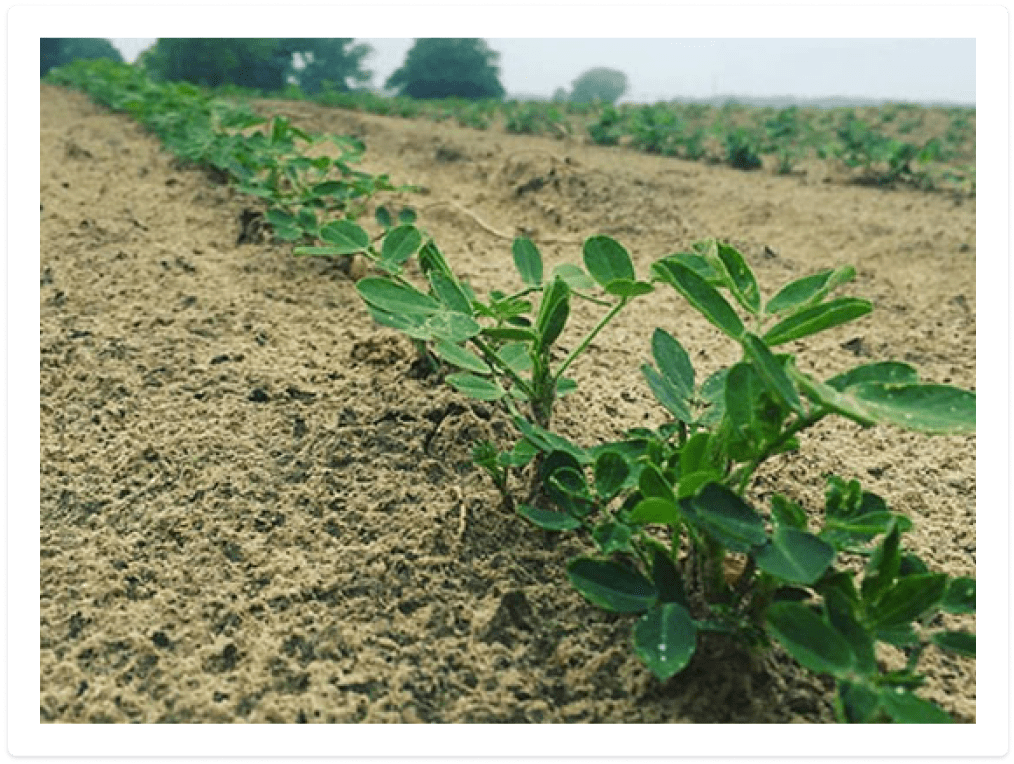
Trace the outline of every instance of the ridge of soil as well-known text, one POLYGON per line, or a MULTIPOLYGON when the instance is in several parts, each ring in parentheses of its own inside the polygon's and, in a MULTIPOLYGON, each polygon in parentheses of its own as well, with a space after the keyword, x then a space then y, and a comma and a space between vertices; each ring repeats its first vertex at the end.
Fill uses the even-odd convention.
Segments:
MULTIPOLYGON (((565 562, 588 548, 578 536, 550 537, 502 508, 496 491, 470 463, 471 444, 482 437, 508 443, 509 423, 494 407, 466 400, 415 367, 411 342, 371 322, 346 267, 263 241, 236 243, 257 205, 177 162, 134 123, 94 105, 82 94, 41 85, 41 719, 45 722, 502 722, 771 723, 832 721, 830 685, 774 650, 766 660, 751 660, 720 640, 705 639, 688 670, 662 685, 629 650, 631 620, 592 608, 566 581, 565 562)), ((865 361, 895 359, 914 363, 923 379, 975 389, 975 200, 822 182, 820 177, 778 177, 560 141, 351 113, 302 103, 261 101, 264 114, 284 113, 309 132, 357 134, 368 146, 361 169, 428 189, 393 201, 419 209, 419 223, 479 293, 515 284, 509 237, 524 232, 538 242, 548 266, 580 260, 580 242, 597 232, 612 235, 628 248, 641 274, 653 260, 711 235, 741 249, 768 294, 789 279, 845 263, 859 272, 851 292, 874 300, 874 316, 799 345, 801 367, 826 376, 865 361)), ((801 451, 764 468, 755 499, 778 489, 816 513, 823 506, 824 474, 854 478, 915 522, 905 539, 933 570, 975 576, 975 437, 931 437, 827 421, 804 436, 801 451)), ((664 418, 638 373, 657 325, 678 335, 702 376, 735 359, 735 349, 674 295, 663 291, 623 312, 573 368, 580 392, 560 402, 556 426, 588 445, 664 418)), ((975 662, 928 648, 922 661, 928 681, 921 692, 963 722, 975 721, 975 662)), ((598 317, 580 306, 568 336, 590 328, 598 317)), ((976 628, 971 617, 941 619, 956 628, 976 628)))

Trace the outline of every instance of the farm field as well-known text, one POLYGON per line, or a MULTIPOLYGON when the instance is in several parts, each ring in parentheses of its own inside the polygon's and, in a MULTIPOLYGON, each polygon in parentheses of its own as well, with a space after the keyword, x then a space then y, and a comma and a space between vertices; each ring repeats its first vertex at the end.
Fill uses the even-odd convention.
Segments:
MULTIPOLYGON (((478 439, 510 443, 510 421, 495 405, 467 399, 418 366, 412 341, 373 322, 354 287, 365 266, 292 256, 292 244, 273 243, 257 228, 257 202, 176 161, 134 122, 95 105, 82 94, 42 84, 41 185, 41 719, 45 722, 380 722, 833 723, 832 687, 775 649, 767 660, 751 662, 721 639, 705 640, 687 670, 663 685, 629 648, 631 618, 597 610, 567 583, 566 562, 588 545, 574 535, 550 536, 503 507, 497 490, 470 459, 478 439)), ((253 105, 263 115, 285 114, 304 131, 355 135, 367 145, 360 168, 424 190, 382 195, 390 207, 410 206, 456 270, 480 293, 512 282, 511 239, 522 233, 538 244, 548 267, 578 260, 585 237, 606 233, 625 245, 642 274, 655 259, 712 236, 734 244, 750 263, 763 291, 825 268, 852 264, 858 273, 848 292, 873 300, 874 315, 806 341, 805 369, 826 377, 865 359, 909 361, 925 379, 975 390, 975 198, 967 195, 849 184, 849 172, 825 161, 792 175, 754 172, 560 139, 358 113, 305 103, 261 100, 253 105)), ((915 522, 906 539, 933 570, 975 576, 975 437, 924 435, 833 420, 807 431, 800 452, 772 459, 759 473, 757 499, 776 483, 804 507, 822 507, 826 473, 854 478, 915 522)), ((580 389, 557 404, 556 428, 587 446, 666 419, 639 372, 657 325, 680 337, 703 376, 735 360, 731 345, 670 289, 655 300, 632 303, 570 369, 580 389)), ((922 694, 962 722, 975 722, 975 661, 930 648, 924 653, 922 694)), ((579 337, 596 323, 596 314, 575 302, 570 332, 579 337)), ((974 632, 974 616, 944 617, 974 632)))

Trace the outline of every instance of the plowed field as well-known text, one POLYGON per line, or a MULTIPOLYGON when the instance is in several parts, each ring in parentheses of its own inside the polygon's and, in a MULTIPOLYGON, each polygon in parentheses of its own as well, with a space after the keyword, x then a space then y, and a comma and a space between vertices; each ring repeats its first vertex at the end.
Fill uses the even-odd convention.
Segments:
MULTIPOLYGON (((510 443, 509 421, 490 405, 471 402, 417 369, 410 341, 372 323, 353 287, 361 267, 291 256, 291 246, 271 244, 244 224, 255 205, 196 169, 183 168, 136 125, 72 92, 41 86, 41 720, 52 722, 735 722, 739 723, 832 722, 830 686, 777 652, 752 664, 723 641, 704 642, 688 671, 661 685, 628 648, 631 620, 592 608, 567 582, 564 565, 585 543, 574 535, 551 537, 502 508, 495 488, 469 463, 472 444, 482 437, 510 443)), ((859 273, 849 292, 875 301, 874 314, 799 347, 800 367, 827 376, 865 361, 896 359, 915 364, 923 379, 975 389, 975 199, 848 184, 830 167, 792 176, 753 173, 559 140, 366 115, 293 102, 257 102, 264 114, 285 113, 307 131, 358 135, 368 146, 362 169, 426 188, 392 201, 412 206, 449 261, 479 292, 515 286, 509 240, 522 231, 538 242, 548 266, 579 261, 583 238, 605 232, 627 246, 641 275, 654 260, 712 235, 732 242, 744 253, 768 294, 789 279, 844 263, 859 273)), ((975 437, 936 437, 829 421, 804 436, 800 453, 773 460, 759 477, 758 492, 782 490, 816 513, 823 506, 824 474, 856 478, 916 524, 906 538, 932 569, 975 576, 975 437)), ((671 291, 637 302, 601 335, 572 371, 581 389, 560 403, 556 424, 563 433, 586 445, 665 418, 637 370, 649 357, 651 331, 661 325, 682 340, 702 376, 734 360, 734 349, 671 291)), ((965 723, 975 721, 975 662, 927 649, 925 695, 965 723)), ((576 307, 574 335, 595 320, 576 307)), ((953 623, 974 630, 974 617, 953 623)))

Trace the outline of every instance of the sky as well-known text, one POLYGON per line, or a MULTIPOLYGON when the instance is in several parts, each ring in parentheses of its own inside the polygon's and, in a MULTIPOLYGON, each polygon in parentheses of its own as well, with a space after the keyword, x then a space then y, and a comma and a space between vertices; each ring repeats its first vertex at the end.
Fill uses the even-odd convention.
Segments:
MULTIPOLYGON (((939 102, 974 105, 976 81, 974 39, 799 39, 752 38, 748 39, 665 39, 485 38, 490 48, 499 53, 500 79, 509 95, 551 95, 559 87, 569 90, 573 81, 583 72, 599 65, 625 72, 629 88, 622 101, 651 102, 683 97, 705 98, 717 95, 756 96, 789 96, 797 98, 847 97, 920 103, 939 102)), ((410 38, 358 38, 375 49, 365 66, 373 73, 372 85, 379 87, 402 64, 414 40, 410 38)), ((111 38, 127 59, 132 61, 154 39, 111 38)))

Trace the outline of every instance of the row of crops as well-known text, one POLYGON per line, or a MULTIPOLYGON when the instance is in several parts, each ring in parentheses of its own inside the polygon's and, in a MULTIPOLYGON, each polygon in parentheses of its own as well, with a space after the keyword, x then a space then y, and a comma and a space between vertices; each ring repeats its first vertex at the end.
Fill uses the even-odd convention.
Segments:
MULTIPOLYGON (((945 190, 975 195, 975 109, 971 107, 928 108, 907 104, 856 108, 752 107, 729 103, 723 106, 673 102, 648 105, 614 105, 596 103, 471 101, 462 99, 420 100, 403 97, 386 97, 366 92, 339 92, 331 90, 312 98, 316 103, 381 115, 447 121, 478 130, 497 128, 515 134, 581 138, 599 146, 621 146, 658 155, 727 165, 744 170, 766 169, 783 175, 798 172, 811 160, 838 161, 856 182, 880 185, 904 184, 926 190, 945 190)), ((296 87, 282 93, 285 98, 310 100, 296 87)), ((244 91, 231 88, 223 92, 239 94, 244 91)))
POLYGON ((373 320, 407 335, 429 367, 463 396, 497 405, 516 427, 514 443, 476 442, 472 456, 516 515, 550 533, 578 533, 588 550, 568 560, 567 580, 589 603, 611 613, 632 617, 631 649, 660 682, 685 671, 705 633, 728 634, 748 651, 782 648, 803 667, 834 680, 836 717, 843 722, 941 723, 952 720, 941 708, 916 692, 925 681, 918 664, 927 647, 974 659, 976 634, 944 626, 938 616, 975 613, 976 581, 934 571, 904 543, 914 521, 853 481, 829 474, 823 507, 805 508, 770 490, 770 508, 749 500, 761 464, 802 447, 799 435, 831 415, 866 426, 889 425, 925 435, 972 435, 975 431, 975 393, 922 380, 912 365, 890 361, 862 365, 821 381, 798 367, 789 344, 869 315, 874 306, 866 299, 834 294, 856 277, 848 265, 797 278, 767 296, 738 249, 713 239, 696 243, 691 251, 665 255, 639 275, 626 248, 606 235, 585 239, 582 264, 560 264, 548 273, 535 242, 518 236, 510 249, 522 290, 495 289, 482 297, 458 274, 409 210, 394 218, 383 206, 374 213, 383 233, 373 238, 355 221, 375 194, 396 190, 385 176, 366 175, 352 166, 365 147, 351 138, 307 135, 280 116, 267 120, 186 84, 152 84, 135 68, 95 61, 51 71, 48 81, 84 90, 100 103, 132 115, 182 158, 219 173, 244 192, 264 200, 276 237, 303 242, 293 253, 328 257, 363 256, 371 269, 355 286, 373 320), (660 327, 651 336, 652 362, 640 367, 645 383, 670 418, 656 429, 632 426, 618 441, 582 446, 554 429, 554 407, 560 396, 580 394, 577 381, 565 374, 608 324, 635 300, 649 300, 671 288, 742 353, 738 362, 701 380, 680 340, 660 327), (592 305, 603 315, 585 336, 568 338, 569 353, 558 345, 577 301, 592 305), (877 661, 878 649, 888 644, 906 656, 904 666, 890 670, 877 661), (337 145, 337 156, 317 156, 309 149, 322 141, 337 145))

